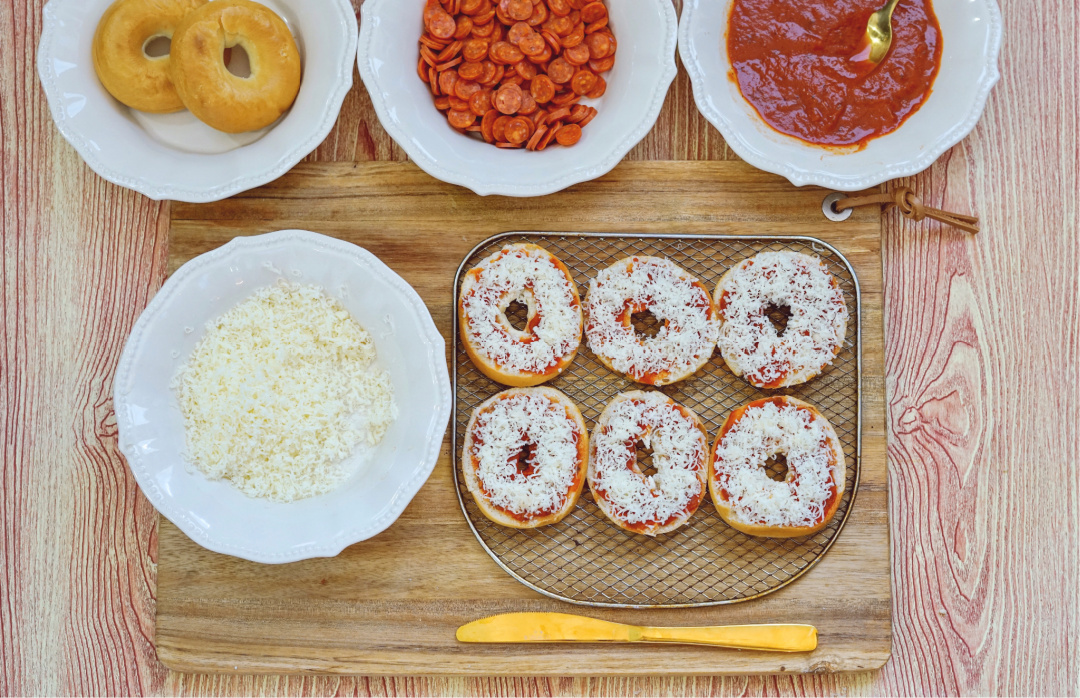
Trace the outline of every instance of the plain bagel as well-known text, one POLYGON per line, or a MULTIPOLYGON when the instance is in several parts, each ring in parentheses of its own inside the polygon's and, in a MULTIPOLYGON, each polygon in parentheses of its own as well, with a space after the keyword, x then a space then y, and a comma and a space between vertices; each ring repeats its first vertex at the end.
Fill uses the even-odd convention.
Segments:
POLYGON ((103 86, 116 99, 127 106, 137 110, 154 113, 168 113, 182 110, 184 105, 173 84, 171 73, 171 54, 151 58, 146 52, 146 46, 153 38, 164 37, 172 39, 177 28, 188 14, 205 4, 208 0, 119 0, 108 8, 97 26, 92 47, 92 56, 95 70, 103 86))
POLYGON ((190 13, 177 28, 172 41, 171 75, 178 94, 184 105, 198 118, 212 127, 228 133, 238 133, 262 129, 272 124, 290 108, 298 95, 302 74, 300 54, 289 28, 279 16, 267 7, 249 0, 215 0, 190 13), (241 46, 249 56, 250 73, 249 77, 238 77, 229 71, 223 60, 225 49, 241 46))

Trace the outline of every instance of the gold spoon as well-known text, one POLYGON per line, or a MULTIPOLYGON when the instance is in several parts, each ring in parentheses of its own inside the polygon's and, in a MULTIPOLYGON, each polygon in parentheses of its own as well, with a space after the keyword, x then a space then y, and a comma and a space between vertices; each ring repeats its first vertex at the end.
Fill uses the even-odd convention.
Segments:
POLYGON ((868 63, 873 68, 884 59, 890 49, 893 37, 891 19, 895 8, 900 0, 888 0, 883 6, 872 14, 868 20, 866 33, 860 51, 850 59, 855 63, 868 63))

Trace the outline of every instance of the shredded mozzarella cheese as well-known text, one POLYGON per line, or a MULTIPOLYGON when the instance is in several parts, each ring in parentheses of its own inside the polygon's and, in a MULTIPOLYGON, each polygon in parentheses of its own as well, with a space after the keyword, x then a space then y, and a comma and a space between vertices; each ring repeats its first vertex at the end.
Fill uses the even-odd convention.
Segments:
POLYGON ((619 399, 604 411, 592 435, 589 477, 590 488, 599 501, 603 499, 605 512, 614 519, 630 524, 662 525, 672 518, 686 512, 696 497, 699 502, 704 490, 708 448, 707 437, 694 419, 683 413, 675 402, 658 392, 645 392, 626 399, 619 399), (653 452, 652 460, 657 472, 648 477, 631 467, 639 441, 653 452))
POLYGON ((822 522, 834 486, 841 492, 844 483, 835 481, 834 467, 839 455, 833 453, 827 420, 809 410, 786 402, 782 407, 770 401, 763 405, 748 407, 719 442, 714 457, 714 484, 727 494, 727 503, 736 519, 744 524, 781 527, 810 527, 822 522), (772 480, 764 468, 768 460, 779 453, 786 456, 788 473, 784 481, 772 480))
POLYGON ((581 467, 577 446, 581 438, 578 422, 567 412, 567 408, 538 391, 497 397, 480 411, 470 432, 467 450, 476 469, 475 473, 486 499, 497 508, 525 517, 537 517, 559 511, 566 503, 581 467), (528 464, 531 472, 525 474, 518 469, 519 457, 525 448, 529 450, 528 464))
POLYGON ((708 292, 691 275, 666 259, 650 257, 635 257, 628 262, 620 262, 606 269, 590 282, 586 303, 588 345, 592 351, 606 359, 615 370, 637 379, 650 375, 683 374, 697 370, 712 355, 719 331, 719 323, 714 314, 708 292), (637 313, 637 307, 646 309, 663 324, 655 336, 647 339, 638 336, 633 325, 621 319, 627 309, 637 313))
POLYGON ((801 383, 816 375, 836 357, 844 340, 848 315, 843 292, 821 260, 803 254, 790 252, 764 252, 744 261, 729 273, 718 290, 716 301, 720 310, 722 326, 717 345, 731 370, 758 386, 779 387, 801 383), (766 314, 769 305, 790 308, 791 315, 784 332, 779 335, 766 314))
POLYGON ((397 415, 389 373, 375 366, 376 350, 371 338, 342 305, 316 287, 283 282, 260 290, 212 322, 172 382, 184 418, 188 461, 210 479, 226 479, 247 495, 283 502, 315 496, 333 490, 351 474, 342 462, 359 448, 371 449, 378 444, 397 415))
POLYGON ((557 264, 555 258, 544 250, 522 245, 511 245, 485 260, 466 276, 462 284, 461 297, 465 332, 477 352, 504 370, 540 374, 579 347, 581 334, 582 312, 572 282, 557 264), (518 331, 511 326, 505 316, 505 309, 514 301, 527 305, 539 318, 538 324, 529 332, 518 331))

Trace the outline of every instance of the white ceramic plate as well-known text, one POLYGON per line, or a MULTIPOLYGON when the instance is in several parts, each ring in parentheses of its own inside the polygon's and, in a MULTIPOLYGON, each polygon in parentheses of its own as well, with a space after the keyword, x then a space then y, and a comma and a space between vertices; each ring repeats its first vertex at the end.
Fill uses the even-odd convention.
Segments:
POLYGON ((729 79, 730 64, 726 48, 727 19, 732 0, 685 0, 679 30, 679 53, 691 79, 698 109, 740 157, 758 168, 784 176, 797 186, 814 184, 842 191, 858 191, 894 178, 913 175, 927 168, 943 153, 971 132, 981 115, 990 90, 999 79, 997 63, 1002 39, 1002 18, 996 0, 938 0, 934 5, 944 41, 942 63, 931 94, 927 102, 894 133, 872 140, 863 150, 842 152, 812 146, 777 132, 764 123, 740 92, 737 83, 729 79))
POLYGON ((137 322, 123 352, 117 372, 114 396, 120 447, 149 502, 197 543, 214 551, 264 563, 278 563, 336 555, 347 546, 376 535, 394 522, 432 472, 445 434, 452 402, 444 341, 419 295, 401 278, 369 252, 354 245, 306 231, 285 231, 238 239, 189 262, 171 276, 137 322), (185 439, 182 416, 170 382, 204 333, 205 325, 260 289, 282 280, 319 285, 340 301, 374 338, 379 365, 389 371, 400 415, 379 445, 340 488, 322 496, 285 503, 249 498, 226 481, 211 481, 183 461, 185 439))
POLYGON ((198 202, 216 201, 277 179, 316 148, 333 127, 345 96, 352 84, 352 63, 357 37, 356 18, 349 0, 260 0, 284 18, 297 40, 303 60, 303 82, 295 104, 276 124, 262 131, 234 136, 214 130, 187 112, 156 115, 134 111, 114 100, 98 82, 90 49, 98 22, 113 0, 51 0, 44 6, 44 24, 38 52, 38 69, 56 126, 92 169, 107 180, 154 198, 198 202))
POLYGON ((423 29, 424 0, 366 0, 362 7, 358 60, 359 70, 383 127, 420 167, 437 179, 467 187, 480 195, 542 196, 607 174, 653 127, 676 71, 675 58, 677 20, 671 0, 608 0, 610 24, 618 43, 615 67, 604 75, 609 87, 600 100, 582 100, 600 111, 585 129, 581 141, 570 149, 554 145, 541 152, 501 149, 454 131, 434 105, 428 86, 417 77, 418 41, 423 29))

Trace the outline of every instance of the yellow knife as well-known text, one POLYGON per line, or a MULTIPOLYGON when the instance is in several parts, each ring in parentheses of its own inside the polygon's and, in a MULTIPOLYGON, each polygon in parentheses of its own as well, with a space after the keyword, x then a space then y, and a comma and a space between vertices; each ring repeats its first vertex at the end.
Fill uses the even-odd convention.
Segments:
POLYGON ((807 652, 817 648, 817 628, 809 625, 775 624, 669 628, 626 625, 581 616, 559 613, 508 613, 474 621, 458 628, 456 636, 460 642, 485 643, 585 642, 629 642, 674 643, 717 646, 721 647, 786 652, 807 652))

